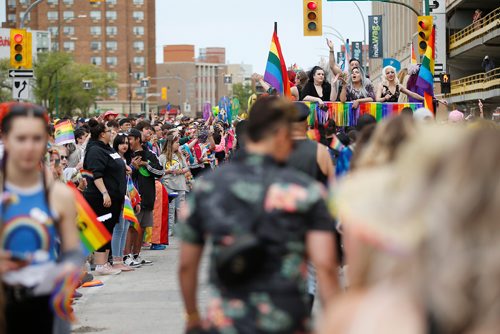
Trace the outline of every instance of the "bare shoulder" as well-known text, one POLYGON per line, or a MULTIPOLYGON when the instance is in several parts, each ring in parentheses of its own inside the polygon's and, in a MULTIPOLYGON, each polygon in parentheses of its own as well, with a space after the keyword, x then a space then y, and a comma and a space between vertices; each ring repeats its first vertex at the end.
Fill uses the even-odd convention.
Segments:
POLYGON ((74 205, 75 199, 74 191, 68 186, 58 181, 54 181, 51 187, 50 195, 50 199, 52 204, 58 211, 70 205, 74 205))

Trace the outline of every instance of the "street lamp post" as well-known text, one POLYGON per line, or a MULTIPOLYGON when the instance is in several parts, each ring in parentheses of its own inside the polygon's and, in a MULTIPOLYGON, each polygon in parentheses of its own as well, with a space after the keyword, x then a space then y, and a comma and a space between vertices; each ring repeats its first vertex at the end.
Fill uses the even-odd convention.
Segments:
POLYGON ((38 0, 36 1, 30 5, 24 13, 22 18, 21 19, 20 25, 20 29, 24 29, 25 21, 27 18, 29 14, 36 6, 42 2, 44 1, 42 0, 38 0))
MULTIPOLYGON (((366 22, 363 14, 360 7, 359 6, 354 0, 353 2, 354 4, 358 10, 361 16, 363 24, 363 38, 362 53, 363 51, 364 45, 366 45, 366 35, 367 31, 366 26, 366 22)), ((359 60, 362 62, 362 66, 366 74, 366 62, 365 62, 361 59, 359 60)))

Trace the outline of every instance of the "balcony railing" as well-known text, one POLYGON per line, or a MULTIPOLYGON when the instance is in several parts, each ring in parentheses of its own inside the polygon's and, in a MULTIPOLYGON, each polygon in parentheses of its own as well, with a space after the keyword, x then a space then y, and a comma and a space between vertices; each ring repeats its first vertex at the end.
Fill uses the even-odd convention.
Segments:
POLYGON ((466 77, 452 81, 451 86, 451 96, 460 95, 478 92, 482 92, 487 91, 500 86, 500 68, 496 68, 488 72, 476 74, 466 77))
POLYGON ((469 25, 463 29, 454 34, 450 36, 450 50, 454 49, 472 41, 493 30, 500 28, 500 7, 494 10, 479 20, 469 25))

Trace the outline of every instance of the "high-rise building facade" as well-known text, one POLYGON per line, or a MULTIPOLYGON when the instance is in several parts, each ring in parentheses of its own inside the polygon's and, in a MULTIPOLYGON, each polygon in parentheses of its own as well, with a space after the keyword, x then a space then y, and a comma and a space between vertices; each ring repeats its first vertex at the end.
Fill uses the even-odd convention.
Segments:
MULTIPOLYGON (((142 102, 148 98, 148 90, 140 87, 140 78, 149 77, 156 78, 155 35, 155 0, 45 0, 32 10, 25 22, 25 26, 29 29, 38 30, 48 30, 52 37, 52 49, 72 53, 76 62, 82 63, 93 64, 104 69, 111 76, 115 77, 118 85, 117 89, 109 91, 109 95, 105 100, 97 102, 100 109, 113 109, 121 113, 139 112, 142 102)), ((22 16, 32 1, 28 0, 6 0, 6 21, 1 25, 6 28, 13 28, 18 26, 22 16)), ((155 81, 151 80, 149 91, 156 91, 155 81)))

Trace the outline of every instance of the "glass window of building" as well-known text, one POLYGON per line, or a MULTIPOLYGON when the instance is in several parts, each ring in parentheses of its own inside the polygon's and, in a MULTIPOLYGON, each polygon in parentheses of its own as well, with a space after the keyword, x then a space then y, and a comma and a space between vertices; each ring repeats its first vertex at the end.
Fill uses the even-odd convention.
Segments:
POLYGON ((133 0, 133 4, 136 5, 142 5, 144 4, 144 0, 133 0))
POLYGON ((22 5, 27 5, 29 2, 29 0, 19 0, 19 3, 22 5))
POLYGON ((49 11, 48 10, 47 15, 48 20, 58 20, 58 12, 56 11, 49 11))
POLYGON ((74 51, 75 49, 75 43, 72 41, 67 41, 63 43, 64 52, 65 51, 74 51))
POLYGON ((144 12, 140 11, 134 11, 132 17, 134 18, 132 19, 139 20, 143 20, 144 18, 144 12))
POLYGON ((145 72, 135 72, 134 75, 135 79, 138 80, 139 80, 145 77, 145 72))
POLYGON ((134 41, 133 44, 134 49, 138 51, 143 51, 144 49, 144 42, 142 41, 134 41))
POLYGON ((90 30, 91 35, 101 35, 101 27, 99 26, 92 26, 91 25, 90 30))
POLYGON ((90 11, 90 18, 93 20, 100 20, 101 18, 101 11, 90 11))
POLYGON ((66 35, 74 35, 75 32, 75 28, 72 26, 67 26, 63 27, 63 33, 66 35))
POLYGON ((106 29, 106 34, 109 35, 117 35, 117 27, 115 26, 107 26, 106 29))
POLYGON ((91 64, 100 66, 101 64, 102 66, 102 58, 100 57, 91 57, 90 61, 91 63, 91 64))
POLYGON ((57 36, 58 34, 58 27, 48 27, 48 29, 47 29, 52 36, 57 36))
POLYGON ((93 41, 90 43, 91 49, 91 50, 96 51, 97 51, 101 50, 102 46, 102 43, 99 41, 93 41))
POLYGON ((145 58, 143 57, 134 57, 133 60, 134 64, 138 66, 143 66, 145 63, 145 58))
POLYGON ((74 17, 74 12, 72 11, 64 11, 63 14, 63 18, 66 20, 73 19, 74 17))
POLYGON ((107 41, 106 43, 106 47, 108 50, 115 51, 118 49, 118 43, 115 41, 107 41))
POLYGON ((73 5, 74 1, 75 0, 63 0, 63 3, 66 5, 73 5))
POLYGON ((106 19, 111 20, 116 20, 117 18, 117 12, 115 11, 106 11, 106 19))
POLYGON ((133 33, 136 35, 144 35, 144 27, 140 26, 134 26, 133 29, 133 33))
POLYGON ((111 5, 115 5, 117 4, 117 0, 106 0, 106 4, 111 5))
POLYGON ((118 77, 118 73, 116 72, 107 72, 107 74, 108 78, 112 80, 116 80, 118 77))
POLYGON ((55 51, 59 51, 59 43, 57 42, 53 42, 52 45, 52 50, 55 51))
MULTIPOLYGON (((58 0, 47 0, 47 4, 50 5, 54 5, 58 4, 58 0)), ((15 3, 15 0, 14 1, 15 3)))
POLYGON ((11 22, 15 22, 16 20, 16 14, 8 14, 7 17, 7 21, 11 22))
POLYGON ((110 66, 116 66, 118 62, 118 58, 113 56, 111 57, 106 57, 106 64, 110 66))
POLYGON ((116 97, 118 94, 118 89, 116 88, 108 88, 108 90, 107 91, 109 96, 112 97, 116 97))
POLYGON ((16 0, 8 0, 7 5, 9 8, 15 8, 16 4, 16 0))

